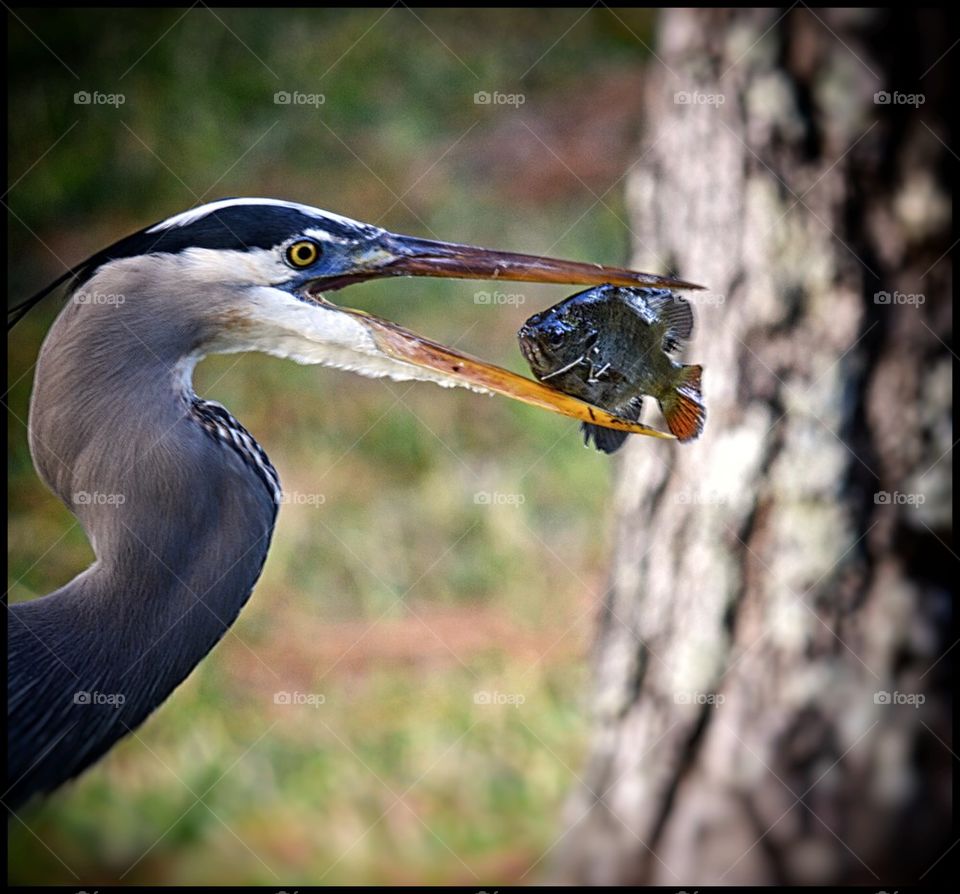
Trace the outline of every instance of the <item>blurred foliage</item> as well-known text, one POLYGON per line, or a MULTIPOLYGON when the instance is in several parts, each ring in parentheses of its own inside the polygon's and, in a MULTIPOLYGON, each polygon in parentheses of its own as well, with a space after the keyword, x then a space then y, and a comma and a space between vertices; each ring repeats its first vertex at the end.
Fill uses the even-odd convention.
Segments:
MULTIPOLYGON (((250 355, 210 358, 197 370, 196 391, 228 406, 261 441, 279 470, 287 496, 263 579, 232 633, 142 728, 78 781, 10 823, 11 881, 23 883, 477 883, 534 881, 557 834, 557 813, 574 776, 585 731, 585 654, 603 580, 609 537, 610 459, 583 449, 575 423, 498 399, 382 381, 250 355), (277 691, 323 693, 323 705, 275 705, 277 691), (523 704, 476 704, 484 691, 523 695, 523 704), (510 495, 510 502, 478 503, 479 493, 510 495)), ((622 165, 616 147, 589 113, 597 83, 642 74, 652 17, 645 11, 223 10, 21 10, 9 15, 10 304, 22 299, 70 265, 126 232, 203 201, 230 195, 271 195, 310 203, 405 232, 610 263, 625 262, 630 247, 615 177, 599 179, 590 164, 622 165), (578 155, 539 136, 544 122, 589 147, 578 155), (524 94, 523 106, 477 105, 476 91, 524 94), (124 95, 122 105, 75 104, 77 91, 124 95), (316 106, 275 104, 277 91, 324 95, 316 106), (526 189, 547 164, 557 169, 546 194, 526 189)), ((36 351, 61 299, 52 297, 19 324, 9 341, 9 596, 14 602, 48 592, 87 566, 93 554, 71 515, 37 480, 29 460, 25 425, 36 351)), ((480 304, 473 297, 490 283, 401 281, 357 286, 339 298, 524 373, 513 333, 526 316, 564 296, 559 288, 501 287, 512 303, 480 304)))

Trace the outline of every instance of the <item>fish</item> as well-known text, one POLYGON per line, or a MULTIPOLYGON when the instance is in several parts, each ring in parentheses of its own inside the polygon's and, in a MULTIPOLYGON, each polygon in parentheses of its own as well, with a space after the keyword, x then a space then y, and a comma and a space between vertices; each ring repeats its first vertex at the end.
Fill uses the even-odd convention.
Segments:
MULTIPOLYGON (((694 317, 690 302, 668 289, 621 287, 607 284, 582 291, 527 319, 517 332, 520 350, 537 380, 567 394, 593 404, 629 420, 640 420, 644 395, 656 398, 671 433, 681 442, 692 441, 702 433, 706 415, 701 392, 702 366, 681 364, 672 356, 680 351, 693 332, 694 317)), ((583 422, 581 426, 586 446, 592 441, 597 450, 610 454, 623 445, 628 433, 583 422)))

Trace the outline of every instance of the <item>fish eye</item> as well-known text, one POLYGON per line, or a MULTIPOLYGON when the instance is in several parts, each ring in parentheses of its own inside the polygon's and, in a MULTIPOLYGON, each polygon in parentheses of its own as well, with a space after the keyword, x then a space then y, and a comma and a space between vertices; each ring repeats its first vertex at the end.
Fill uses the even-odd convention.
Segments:
POLYGON ((294 242, 287 248, 285 256, 287 263, 296 268, 304 268, 309 266, 316 262, 320 255, 321 250, 319 244, 315 241, 311 239, 302 239, 294 242))

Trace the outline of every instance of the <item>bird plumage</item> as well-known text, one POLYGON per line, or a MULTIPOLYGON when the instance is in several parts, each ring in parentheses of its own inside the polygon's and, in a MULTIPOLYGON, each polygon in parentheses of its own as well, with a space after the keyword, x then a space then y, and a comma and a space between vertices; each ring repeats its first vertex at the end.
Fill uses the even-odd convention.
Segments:
POLYGON ((136 233, 97 253, 76 269, 67 302, 43 342, 34 378, 29 427, 31 454, 40 477, 78 518, 97 556, 91 567, 50 595, 11 606, 8 639, 8 805, 15 807, 77 775, 146 719, 224 635, 249 597, 265 561, 280 498, 279 476, 255 438, 224 408, 193 393, 192 368, 206 353, 261 349, 287 356, 292 351, 291 334, 267 323, 289 316, 288 307, 321 317, 316 333, 322 347, 305 362, 320 362, 343 341, 350 355, 364 335, 351 320, 325 327, 322 307, 304 304, 294 292, 302 280, 283 260, 282 245, 306 232, 324 232, 331 242, 354 243, 383 231, 292 203, 215 202, 136 233))
POLYGON ((651 274, 403 236, 304 205, 279 200, 242 198, 217 201, 194 208, 124 237, 66 271, 54 283, 12 309, 13 323, 56 287, 68 282, 68 299, 44 340, 36 367, 29 419, 30 449, 38 474, 79 520, 97 557, 89 568, 48 596, 12 606, 9 614, 8 785, 4 801, 13 807, 74 777, 150 715, 228 631, 260 575, 271 538, 280 494, 277 474, 255 439, 223 408, 193 393, 192 370, 206 354, 254 351, 396 379, 415 379, 502 393, 574 416, 623 425, 599 409, 581 406, 511 373, 453 352, 383 321, 336 307, 320 293, 378 277, 413 275, 572 283, 646 283, 678 288, 695 286, 651 274))
MULTIPOLYGON (((138 727, 224 635, 249 597, 267 555, 279 500, 278 477, 258 444, 224 409, 189 394, 177 394, 167 381, 138 410, 138 431, 123 444, 105 427, 84 448, 70 457, 69 468, 43 474, 80 518, 98 557, 93 566, 49 596, 12 606, 9 619, 8 778, 7 804, 16 807, 34 794, 49 791, 82 771, 118 740, 138 727), (117 464, 118 474, 107 474, 96 454, 112 437, 110 465, 117 464)), ((129 399, 119 365, 103 389, 103 399, 123 402, 129 399)), ((61 460, 39 447, 40 465, 61 460)), ((42 359, 37 377, 42 396, 47 371, 42 359)), ((58 413, 69 426, 73 413, 61 405, 58 413)))

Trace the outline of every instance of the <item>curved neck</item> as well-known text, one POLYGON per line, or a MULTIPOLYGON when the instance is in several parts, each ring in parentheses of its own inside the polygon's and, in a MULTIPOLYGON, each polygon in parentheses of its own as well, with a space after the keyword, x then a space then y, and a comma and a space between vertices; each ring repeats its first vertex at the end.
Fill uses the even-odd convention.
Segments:
POLYGON ((13 802, 52 788, 84 769, 160 704, 226 632, 245 603, 261 571, 273 529, 277 504, 260 474, 235 446, 198 421, 188 377, 194 361, 186 345, 179 357, 99 351, 95 345, 76 350, 67 312, 52 327, 38 361, 31 412, 30 440, 37 471, 81 521, 97 556, 95 563, 67 585, 45 597, 14 606, 10 617, 9 768, 13 802))

